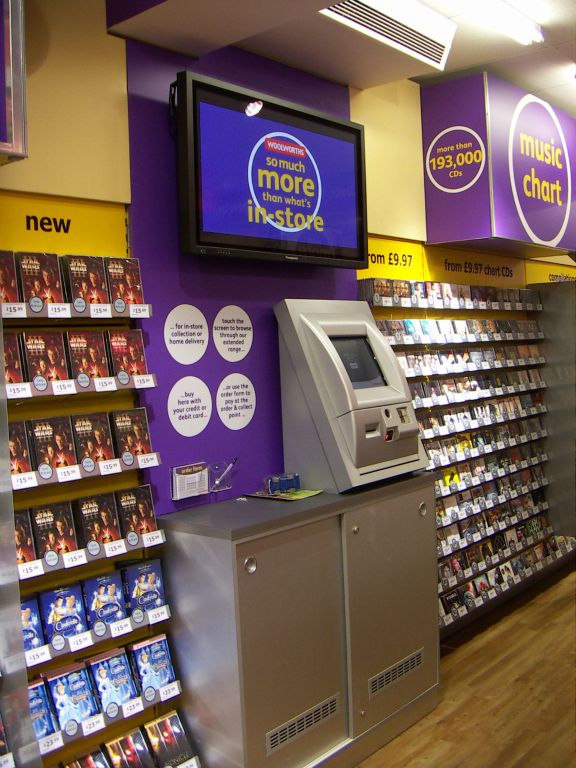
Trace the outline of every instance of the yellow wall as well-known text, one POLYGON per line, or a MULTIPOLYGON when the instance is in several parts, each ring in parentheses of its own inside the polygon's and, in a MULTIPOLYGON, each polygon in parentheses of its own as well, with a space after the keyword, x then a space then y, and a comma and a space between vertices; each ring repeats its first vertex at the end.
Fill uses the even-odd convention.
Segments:
POLYGON ((365 125, 368 222, 368 230, 370 234, 422 241, 426 241, 426 232, 419 86, 411 81, 403 81, 361 91, 351 90, 351 119, 365 125))
POLYGON ((0 167, 0 189, 123 203, 130 201, 128 119, 125 52, 124 41, 106 34, 105 0, 25 0, 28 140, 29 158, 0 167))

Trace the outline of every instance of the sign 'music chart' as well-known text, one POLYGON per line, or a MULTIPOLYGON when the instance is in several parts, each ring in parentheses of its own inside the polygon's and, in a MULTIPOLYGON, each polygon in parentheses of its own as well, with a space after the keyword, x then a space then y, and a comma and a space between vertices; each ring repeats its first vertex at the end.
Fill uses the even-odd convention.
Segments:
POLYGON ((358 204, 355 185, 349 182, 355 178, 355 145, 341 136, 322 135, 297 126, 290 127, 263 117, 246 118, 245 113, 203 102, 200 106, 201 155, 202 227, 204 231, 251 237, 303 241, 311 244, 333 242, 342 247, 357 247, 357 218, 358 204))
POLYGON ((544 101, 508 83, 485 74, 422 88, 422 113, 424 145, 428 242, 450 242, 493 237, 573 250, 576 246, 576 214, 574 210, 576 131, 576 121, 544 101))

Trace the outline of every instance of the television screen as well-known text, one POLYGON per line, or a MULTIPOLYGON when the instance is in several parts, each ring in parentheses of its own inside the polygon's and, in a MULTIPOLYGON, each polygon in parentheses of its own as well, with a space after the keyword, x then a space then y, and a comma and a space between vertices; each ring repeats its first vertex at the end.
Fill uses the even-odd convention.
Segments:
POLYGON ((354 389, 362 389, 380 386, 386 386, 387 384, 367 338, 363 336, 345 336, 341 337, 331 337, 330 340, 334 346, 345 368, 354 389))
POLYGON ((176 88, 181 244, 184 253, 292 261, 360 269, 367 265, 367 246, 363 127, 269 97, 185 72, 177 75, 176 88))

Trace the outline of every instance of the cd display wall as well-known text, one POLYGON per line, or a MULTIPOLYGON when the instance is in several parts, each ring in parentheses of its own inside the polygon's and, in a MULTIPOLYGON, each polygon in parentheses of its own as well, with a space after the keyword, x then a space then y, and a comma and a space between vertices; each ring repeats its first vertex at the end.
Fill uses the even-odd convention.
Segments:
POLYGON ((439 625, 446 633, 473 617, 476 610, 497 602, 502 596, 531 582, 539 573, 556 566, 574 550, 574 539, 555 530, 553 512, 547 499, 547 394, 545 338, 537 319, 543 308, 538 291, 415 281, 371 278, 359 281, 359 299, 370 302, 379 328, 394 349, 407 378, 429 462, 428 469, 435 477, 438 571, 439 625))

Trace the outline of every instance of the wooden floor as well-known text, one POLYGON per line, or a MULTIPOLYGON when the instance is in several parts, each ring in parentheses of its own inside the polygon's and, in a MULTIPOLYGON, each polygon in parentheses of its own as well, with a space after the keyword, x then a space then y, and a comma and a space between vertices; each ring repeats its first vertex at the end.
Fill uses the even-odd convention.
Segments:
POLYGON ((568 568, 486 618, 480 627, 471 626, 446 640, 442 647, 440 703, 434 711, 362 763, 361 768, 570 768, 576 767, 576 665, 576 574, 573 568, 568 568))

